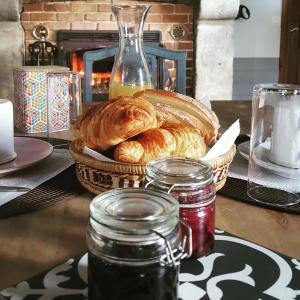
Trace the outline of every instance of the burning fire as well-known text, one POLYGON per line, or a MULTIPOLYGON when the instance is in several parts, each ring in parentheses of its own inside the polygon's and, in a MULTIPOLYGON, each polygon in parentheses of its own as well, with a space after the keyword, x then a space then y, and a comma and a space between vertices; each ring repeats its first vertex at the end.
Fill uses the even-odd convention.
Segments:
POLYGON ((110 79, 111 73, 109 72, 105 72, 107 73, 92 73, 92 81, 91 85, 94 86, 96 84, 102 84, 100 83, 108 84, 110 79))
MULTIPOLYGON (((92 80, 91 84, 94 88, 95 85, 105 84, 108 85, 110 79, 111 73, 112 72, 96 73, 93 72, 92 75, 92 80)), ((72 70, 79 73, 81 76, 82 78, 84 75, 84 71, 83 60, 81 57, 77 56, 76 52, 73 52, 72 55, 72 70)))

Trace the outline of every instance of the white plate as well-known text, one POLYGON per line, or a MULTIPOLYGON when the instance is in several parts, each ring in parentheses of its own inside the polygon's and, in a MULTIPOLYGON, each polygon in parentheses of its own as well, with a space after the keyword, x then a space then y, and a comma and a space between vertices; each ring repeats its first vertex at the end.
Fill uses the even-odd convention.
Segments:
POLYGON ((250 141, 246 141, 244 142, 239 144, 237 148, 240 155, 244 158, 248 160, 249 160, 250 143, 250 141))
POLYGON ((271 161, 270 162, 269 156, 271 144, 270 140, 267 140, 267 141, 261 144, 254 149, 253 154, 253 159, 255 163, 259 166, 264 168, 270 171, 270 172, 286 178, 296 179, 299 178, 300 180, 300 169, 290 168, 286 167, 276 164, 271 161))
POLYGON ((14 145, 17 156, 14 160, 0 165, 0 177, 16 171, 20 170, 38 163, 49 156, 53 151, 53 146, 47 142, 38 139, 23 137, 14 137, 14 145))

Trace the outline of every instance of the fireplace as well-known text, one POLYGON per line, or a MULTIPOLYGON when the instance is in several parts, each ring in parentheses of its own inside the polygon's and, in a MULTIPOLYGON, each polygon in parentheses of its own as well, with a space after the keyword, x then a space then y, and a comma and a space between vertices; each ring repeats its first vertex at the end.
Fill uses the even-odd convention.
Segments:
MULTIPOLYGON (((19 33, 11 34, 8 40, 7 31, 3 31, 3 38, 4 44, 2 53, 8 54, 9 59, 3 59, 3 64, 11 64, 12 61, 21 63, 24 54, 24 62, 28 61, 30 57, 28 46, 36 41, 31 33, 36 25, 42 24, 48 28, 49 32, 48 41, 57 45, 57 31, 80 30, 94 31, 117 30, 117 24, 111 10, 111 5, 125 3, 146 3, 151 5, 144 27, 145 30, 159 30, 162 34, 162 44, 166 49, 186 51, 187 56, 186 75, 186 94, 195 96, 198 100, 221 99, 232 99, 232 72, 233 50, 233 21, 237 14, 240 0, 229 1, 225 0, 215 1, 191 0, 155 0, 150 1, 142 0, 138 1, 122 0, 12 0, 2 2, 4 7, 14 7, 16 16, 19 16, 21 11, 21 23, 17 17, 19 33), (10 46, 11 51, 7 51, 7 40, 14 42, 19 42, 18 46, 10 46), (22 51, 20 43, 24 38, 24 43, 22 51), (174 32, 185 33, 178 37, 174 32), (18 54, 13 53, 11 49, 17 49, 18 54), (16 3, 23 3, 22 9, 16 3), (22 24, 23 31, 19 30, 22 24), (18 39, 13 38, 18 35, 18 39)), ((9 70, 5 67, 2 71, 3 75, 1 85, 2 97, 6 97, 7 84, 7 73, 11 74, 11 66, 9 70)))
MULTIPOLYGON (((99 62, 94 63, 93 66, 92 81, 91 83, 93 91, 92 90, 94 100, 104 100, 107 98, 108 92, 109 83, 111 75, 112 68, 114 63, 114 58, 113 57, 104 59, 99 62)), ((84 73, 83 55, 87 50, 87 49, 81 50, 73 50, 70 55, 71 56, 70 63, 70 68, 74 71, 79 73, 83 79, 84 73)), ((95 50, 93 49, 88 49, 89 50, 95 50)))
MULTIPOLYGON (((57 31, 57 64, 64 66, 68 66, 72 70, 78 72, 84 76, 83 69, 83 55, 85 51, 118 46, 119 39, 119 35, 118 31, 112 30, 95 31, 79 30, 74 31, 72 30, 57 31)), ((114 58, 109 58, 93 64, 93 78, 91 84, 93 87, 93 100, 102 100, 107 98, 108 89, 108 85, 114 61, 114 58)), ((145 31, 143 37, 145 45, 160 47, 162 46, 161 37, 161 31, 145 31)))

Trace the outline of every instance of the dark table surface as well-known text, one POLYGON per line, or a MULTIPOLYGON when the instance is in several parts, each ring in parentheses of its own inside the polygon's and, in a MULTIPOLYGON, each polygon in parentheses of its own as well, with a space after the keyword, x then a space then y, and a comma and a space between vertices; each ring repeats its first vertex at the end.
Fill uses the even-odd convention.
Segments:
POLYGON ((241 130, 241 134, 250 134, 251 122, 252 100, 244 100, 226 101, 216 100, 211 102, 212 108, 215 112, 219 119, 220 123, 220 131, 223 132, 235 121, 238 119, 240 120, 241 130))

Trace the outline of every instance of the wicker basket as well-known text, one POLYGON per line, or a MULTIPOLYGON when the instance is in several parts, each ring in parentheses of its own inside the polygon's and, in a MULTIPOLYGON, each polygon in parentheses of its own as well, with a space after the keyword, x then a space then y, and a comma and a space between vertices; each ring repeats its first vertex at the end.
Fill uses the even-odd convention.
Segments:
MULTIPOLYGON (((108 162, 100 161, 76 151, 73 142, 70 146, 70 152, 76 163, 76 171, 78 180, 86 189, 95 194, 99 194, 105 191, 116 188, 135 187, 141 187, 144 185, 146 164, 131 164, 108 162)), ((229 166, 236 152, 236 148, 234 144, 229 151, 221 156, 207 162, 212 166, 212 167, 217 190, 221 189, 225 184, 228 173, 229 166)))

